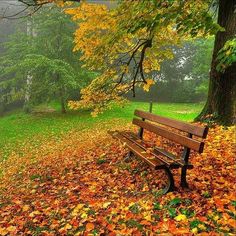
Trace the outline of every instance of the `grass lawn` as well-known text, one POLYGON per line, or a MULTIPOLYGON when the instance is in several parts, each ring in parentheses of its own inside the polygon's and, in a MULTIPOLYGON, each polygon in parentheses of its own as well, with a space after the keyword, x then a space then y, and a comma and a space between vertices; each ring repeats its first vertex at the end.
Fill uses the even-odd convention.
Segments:
MULTIPOLYGON (((132 120, 134 109, 140 109, 148 111, 149 107, 149 103, 139 102, 130 102, 124 107, 115 107, 112 109, 107 111, 95 118, 92 118, 89 111, 72 111, 65 114, 60 114, 58 105, 54 105, 54 107, 57 111, 53 113, 39 114, 41 115, 26 114, 22 112, 16 112, 0 118, 0 160, 7 158, 7 157, 11 151, 19 150, 25 144, 23 143, 31 141, 36 144, 40 142, 40 137, 55 138, 59 138, 62 134, 71 130, 81 130, 90 128, 97 123, 115 118, 118 118, 128 122, 132 120)), ((201 111, 203 104, 163 103, 153 103, 153 113, 185 121, 193 121, 197 114, 201 111)))

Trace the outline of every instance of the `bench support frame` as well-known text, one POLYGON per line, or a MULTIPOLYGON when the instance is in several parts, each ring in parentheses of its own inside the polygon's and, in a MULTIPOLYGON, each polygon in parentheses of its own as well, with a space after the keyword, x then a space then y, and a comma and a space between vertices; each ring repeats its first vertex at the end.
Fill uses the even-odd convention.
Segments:
MULTIPOLYGON (((187 167, 189 159, 190 153, 190 148, 185 147, 183 151, 182 158, 185 163, 185 167, 184 165, 181 169, 181 184, 180 182, 181 187, 186 188, 188 188, 189 187, 187 181, 186 177, 187 173, 187 167)), ((192 134, 190 132, 188 135, 189 138, 192 138, 192 134)))
MULTIPOLYGON (((174 181, 174 178, 172 173, 170 169, 167 167, 163 165, 162 166, 158 166, 155 168, 156 170, 163 169, 165 172, 167 176, 168 182, 168 183, 164 189, 162 189, 162 194, 166 194, 166 193, 174 191, 176 189, 174 181)), ((135 156, 135 154, 131 151, 130 150, 124 160, 126 162, 127 162, 133 157, 131 156, 135 156)))
MULTIPOLYGON (((182 153, 182 158, 185 163, 185 167, 184 165, 181 169, 181 179, 180 186, 183 188, 189 188, 189 184, 188 186, 186 175, 187 176, 188 163, 191 149, 186 147, 184 147, 183 154, 182 153)), ((174 179, 170 169, 168 167, 164 167, 165 171, 168 177, 168 181, 169 181, 167 186, 163 190, 164 194, 168 192, 174 191, 175 188, 174 179)), ((138 137, 141 139, 143 139, 143 133, 144 129, 142 128, 140 128, 138 132, 138 137)), ((188 133, 187 137, 192 138, 192 134, 190 133, 188 133)), ((142 117, 142 121, 145 121, 144 117, 143 119, 142 117)), ((132 153, 131 151, 129 155, 132 153)))
POLYGON ((167 186, 163 189, 162 188, 162 193, 165 194, 169 192, 171 192, 175 190, 174 178, 172 172, 171 174, 171 170, 168 167, 164 166, 160 167, 162 168, 155 168, 158 169, 163 169, 165 172, 168 178, 168 182, 167 186))

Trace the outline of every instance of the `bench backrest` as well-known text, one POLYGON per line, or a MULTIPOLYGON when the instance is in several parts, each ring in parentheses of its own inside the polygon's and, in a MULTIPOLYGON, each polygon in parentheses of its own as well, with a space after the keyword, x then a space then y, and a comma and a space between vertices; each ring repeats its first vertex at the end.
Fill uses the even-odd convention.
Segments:
POLYGON ((134 124, 142 128, 152 132, 163 137, 180 144, 186 147, 202 153, 204 148, 204 142, 194 139, 194 135, 195 136, 202 138, 206 138, 208 131, 208 127, 202 127, 185 122, 180 121, 169 118, 164 117, 147 112, 139 110, 135 110, 134 114, 142 119, 133 118, 133 124, 134 124), (176 133, 171 130, 169 130, 162 126, 154 124, 155 123, 167 126, 188 133, 188 137, 178 133, 176 133))

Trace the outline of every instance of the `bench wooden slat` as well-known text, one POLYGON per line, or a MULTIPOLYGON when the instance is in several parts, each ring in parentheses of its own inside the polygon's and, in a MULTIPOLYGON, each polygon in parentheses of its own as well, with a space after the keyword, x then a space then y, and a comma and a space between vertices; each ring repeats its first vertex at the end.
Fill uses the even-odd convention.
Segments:
MULTIPOLYGON (((155 146, 153 149, 153 153, 156 154, 162 155, 170 159, 171 161, 172 159, 172 163, 177 163, 180 167, 181 165, 181 167, 186 165, 184 161, 182 159, 178 158, 174 155, 171 153, 167 151, 165 151, 165 150, 155 146)), ((131 132, 123 131, 121 133, 123 136, 125 132, 126 134, 131 136, 134 138, 132 139, 136 144, 140 143, 144 145, 145 145, 145 142, 143 140, 139 139, 139 137, 135 134, 131 132)), ((188 169, 192 169, 193 167, 193 165, 189 163, 187 165, 188 169)))
POLYGON ((119 133, 114 131, 113 136, 119 139, 135 154, 139 157, 140 157, 153 167, 156 168, 158 166, 165 166, 159 160, 147 153, 140 147, 135 144, 131 141, 126 138, 119 133))
POLYGON ((155 147, 154 149, 154 153, 156 153, 164 155, 173 160, 181 165, 181 167, 186 166, 187 166, 188 169, 193 169, 193 165, 190 163, 186 164, 184 161, 179 158, 178 158, 174 155, 172 153, 168 152, 165 150, 158 147, 155 147))
POLYGON ((169 131, 159 126, 153 124, 149 122, 144 121, 134 118, 132 123, 139 126, 140 127, 150 131, 170 140, 171 140, 184 146, 192 149, 201 153, 203 152, 204 144, 204 142, 200 142, 196 140, 189 138, 179 134, 177 134, 171 131, 169 131))
MULTIPOLYGON (((149 154, 156 157, 158 159, 165 164, 170 168, 176 168, 180 167, 180 164, 174 161, 167 158, 165 157, 167 156, 162 156, 158 155, 152 151, 149 154)), ((134 138, 134 137, 129 136, 129 134, 124 132, 121 132, 120 134, 134 143, 141 148, 146 152, 147 151, 147 147, 146 149, 142 144, 137 142, 134 138)))
POLYGON ((150 121, 156 122, 160 124, 164 125, 181 130, 192 134, 203 138, 206 138, 208 131, 208 127, 200 127, 189 123, 176 120, 169 118, 164 117, 147 112, 138 110, 135 110, 134 114, 139 117, 142 118, 146 119, 150 121))

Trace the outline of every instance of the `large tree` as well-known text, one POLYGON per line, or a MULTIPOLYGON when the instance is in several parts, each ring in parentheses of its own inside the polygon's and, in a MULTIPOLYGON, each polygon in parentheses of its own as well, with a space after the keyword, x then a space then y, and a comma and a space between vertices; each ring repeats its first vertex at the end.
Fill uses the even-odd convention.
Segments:
POLYGON ((218 54, 227 41, 232 39, 236 37, 236 0, 219 0, 218 13, 218 24, 222 26, 226 30, 217 32, 215 39, 213 54, 210 75, 210 79, 208 97, 206 104, 198 119, 203 120, 210 116, 215 120, 227 125, 233 124, 235 113, 236 89, 236 61, 235 61, 223 71, 220 71, 217 67, 218 62, 219 64, 218 54))

